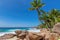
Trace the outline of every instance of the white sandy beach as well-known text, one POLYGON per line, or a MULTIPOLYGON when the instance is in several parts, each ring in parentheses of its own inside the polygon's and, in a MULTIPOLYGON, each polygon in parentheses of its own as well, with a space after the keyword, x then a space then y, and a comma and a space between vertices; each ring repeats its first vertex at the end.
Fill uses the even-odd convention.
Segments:
POLYGON ((5 39, 8 40, 17 40, 17 37, 13 37, 15 38, 5 39))

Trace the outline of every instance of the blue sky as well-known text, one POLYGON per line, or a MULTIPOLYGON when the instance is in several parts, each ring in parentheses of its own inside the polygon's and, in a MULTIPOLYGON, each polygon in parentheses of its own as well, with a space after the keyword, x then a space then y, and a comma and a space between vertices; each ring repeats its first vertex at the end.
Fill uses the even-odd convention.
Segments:
MULTIPOLYGON (((32 0, 0 0, 0 27, 18 27, 16 26, 21 27, 28 27, 37 26, 39 24, 37 12, 35 11, 31 11, 27 9, 31 7, 30 2, 34 1, 32 0)), ((43 10, 48 11, 54 8, 59 9, 60 9, 60 0, 42 0, 46 5, 41 9, 45 9, 43 10)))

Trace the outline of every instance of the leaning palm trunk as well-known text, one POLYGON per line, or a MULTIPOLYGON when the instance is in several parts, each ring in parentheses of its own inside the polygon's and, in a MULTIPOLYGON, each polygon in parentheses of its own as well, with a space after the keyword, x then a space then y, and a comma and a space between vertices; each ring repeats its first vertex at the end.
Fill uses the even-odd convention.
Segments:
POLYGON ((40 17, 40 12, 38 8, 36 9, 38 13, 38 20, 40 17))

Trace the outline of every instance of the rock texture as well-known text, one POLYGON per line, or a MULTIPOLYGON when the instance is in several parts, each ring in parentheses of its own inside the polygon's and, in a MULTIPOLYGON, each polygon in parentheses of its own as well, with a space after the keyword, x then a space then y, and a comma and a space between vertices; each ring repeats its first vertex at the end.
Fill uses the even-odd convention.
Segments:
POLYGON ((52 30, 54 32, 60 34, 60 23, 56 23, 58 24, 55 24, 52 30))
POLYGON ((50 40, 58 40, 59 35, 55 33, 51 33, 49 39, 50 40))
POLYGON ((0 40, 58 40, 58 39, 60 32, 60 24, 59 23, 55 25, 54 24, 53 31, 54 32, 50 32, 50 30, 45 28, 41 29, 40 32, 36 33, 37 32, 31 32, 18 30, 14 32, 17 34, 6 34, 0 37, 0 40), (55 34, 55 32, 56 32, 56 33, 55 34))
POLYGON ((0 37, 7 39, 11 38, 15 36, 14 34, 6 34, 0 37))

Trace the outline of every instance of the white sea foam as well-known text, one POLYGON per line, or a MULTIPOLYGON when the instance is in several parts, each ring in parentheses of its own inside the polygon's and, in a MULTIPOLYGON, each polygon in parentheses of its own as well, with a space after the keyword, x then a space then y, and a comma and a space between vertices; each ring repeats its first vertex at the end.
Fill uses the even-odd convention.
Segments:
POLYGON ((40 29, 29 29, 31 30, 27 30, 30 32, 40 32, 40 29))
POLYGON ((0 32, 0 36, 2 36, 6 34, 15 34, 15 32, 0 32))
MULTIPOLYGON (((9 32, 0 32, 0 36, 4 35, 5 34, 15 34, 15 32, 16 30, 20 30, 21 29, 16 29, 14 30, 9 30, 9 32)), ((30 30, 26 30, 29 32, 40 32, 40 29, 28 29, 30 30)))
POLYGON ((17 30, 21 30, 19 29, 12 29, 10 30, 9 31, 9 32, 13 32, 17 30))

